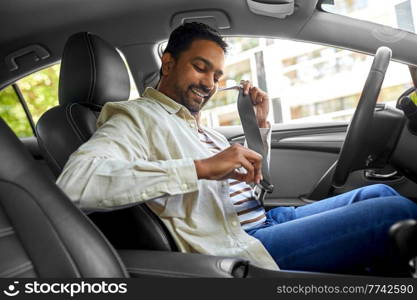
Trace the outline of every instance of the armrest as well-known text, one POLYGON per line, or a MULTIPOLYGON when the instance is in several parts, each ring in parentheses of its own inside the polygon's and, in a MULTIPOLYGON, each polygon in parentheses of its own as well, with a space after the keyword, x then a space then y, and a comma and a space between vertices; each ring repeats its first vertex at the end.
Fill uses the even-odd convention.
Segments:
POLYGON ((309 272, 301 271, 279 270, 278 271, 274 270, 270 270, 257 267, 253 265, 249 265, 247 273, 246 278, 283 278, 287 279, 304 278, 351 278, 359 279, 362 278, 366 279, 373 278, 373 277, 362 275, 355 275, 341 274, 327 273, 309 272))
POLYGON ((247 261, 239 258, 214 256, 200 254, 159 251, 139 250, 118 250, 119 255, 126 267, 131 277, 150 278, 166 277, 175 278, 202 278, 206 277, 211 278, 289 278, 344 278, 348 277, 355 278, 373 278, 366 276, 305 272, 300 271, 272 270, 257 267, 251 264, 247 261))
POLYGON ((131 277, 170 277, 191 278, 196 277, 200 278, 204 277, 237 278, 245 277, 247 272, 248 265, 248 261, 239 258, 214 256, 199 254, 159 251, 137 250, 117 250, 131 277))

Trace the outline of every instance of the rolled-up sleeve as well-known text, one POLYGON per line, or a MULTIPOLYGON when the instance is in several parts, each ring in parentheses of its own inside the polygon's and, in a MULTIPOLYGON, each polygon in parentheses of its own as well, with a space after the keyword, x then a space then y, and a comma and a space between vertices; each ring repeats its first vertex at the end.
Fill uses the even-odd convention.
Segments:
POLYGON ((152 160, 151 153, 149 149, 149 142, 143 128, 126 113, 117 113, 109 118, 100 128, 87 143, 83 145, 71 156, 57 182, 67 195, 83 209, 91 210, 98 209, 106 210, 141 202, 168 195, 184 194, 196 191, 198 187, 198 180, 193 159, 187 158, 160 160, 152 160))

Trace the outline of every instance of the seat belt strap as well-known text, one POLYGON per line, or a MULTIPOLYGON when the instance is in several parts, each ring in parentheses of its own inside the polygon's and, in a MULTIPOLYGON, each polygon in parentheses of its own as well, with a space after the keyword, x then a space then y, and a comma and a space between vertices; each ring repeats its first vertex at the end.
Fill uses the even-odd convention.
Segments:
POLYGON ((270 178, 269 165, 267 160, 267 156, 264 147, 253 106, 249 95, 244 95, 242 87, 240 88, 237 102, 238 110, 243 129, 248 147, 250 149, 262 155, 262 174, 263 178, 260 183, 255 186, 255 195, 264 207, 264 199, 267 193, 272 193, 274 187, 271 182, 270 178))

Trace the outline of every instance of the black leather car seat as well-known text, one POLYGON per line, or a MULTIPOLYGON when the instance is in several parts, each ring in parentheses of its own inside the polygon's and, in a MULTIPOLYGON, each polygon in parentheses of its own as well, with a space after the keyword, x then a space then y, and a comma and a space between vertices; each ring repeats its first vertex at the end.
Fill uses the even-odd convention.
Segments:
POLYGON ((86 277, 128 277, 125 267, 114 249, 87 217, 83 215, 54 183, 39 170, 36 163, 22 144, 4 122, 0 118, 0 138, 1 144, 0 163, 0 277, 56 277, 63 278, 86 277))
MULTIPOLYGON (((70 155, 80 146, 89 139, 96 129, 96 123, 98 115, 102 107, 106 102, 128 100, 130 91, 130 83, 127 69, 120 55, 114 47, 96 35, 84 31, 71 36, 66 43, 63 54, 61 64, 59 87, 59 105, 47 111, 39 120, 36 127, 39 144, 46 160, 56 176, 60 174, 70 155)), ((144 203, 130 208, 111 212, 90 214, 89 216, 98 226, 114 246, 119 249, 140 249, 173 251, 178 249, 170 234, 157 216, 144 203)))
POLYGON ((39 136, 39 142, 46 155, 46 159, 57 177, 61 172, 70 155, 82 144, 88 140, 96 129, 97 116, 104 104, 111 101, 121 101, 129 99, 130 85, 129 76, 123 61, 115 48, 97 36, 86 32, 81 32, 71 36, 66 43, 62 57, 59 82, 59 105, 46 112, 39 121, 36 129, 39 136))

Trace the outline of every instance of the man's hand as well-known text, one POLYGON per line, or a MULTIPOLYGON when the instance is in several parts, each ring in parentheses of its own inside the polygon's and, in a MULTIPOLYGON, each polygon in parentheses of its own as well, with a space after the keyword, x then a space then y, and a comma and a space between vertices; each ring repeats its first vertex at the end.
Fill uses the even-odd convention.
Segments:
POLYGON ((259 183, 262 178, 261 168, 262 162, 262 156, 259 154, 239 144, 235 144, 215 155, 206 159, 200 160, 194 160, 198 177, 199 179, 222 180, 229 178, 233 178, 240 181, 259 183), (242 167, 248 172, 246 173, 242 173, 235 170, 242 167))
POLYGON ((250 94, 252 102, 254 106, 256 116, 259 128, 269 128, 270 126, 267 120, 268 115, 269 111, 269 100, 268 96, 265 92, 258 88, 253 86, 250 81, 242 80, 240 83, 243 89, 244 94, 246 95, 250 94))

